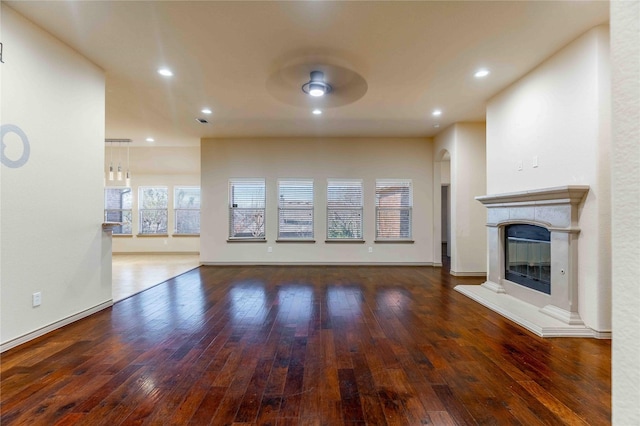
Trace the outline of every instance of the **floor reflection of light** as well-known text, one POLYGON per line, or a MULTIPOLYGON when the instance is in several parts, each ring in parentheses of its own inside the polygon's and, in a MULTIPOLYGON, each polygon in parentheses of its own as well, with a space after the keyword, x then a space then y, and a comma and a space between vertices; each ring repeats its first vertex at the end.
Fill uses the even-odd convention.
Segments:
POLYGON ((404 291, 400 289, 384 289, 377 293, 377 304, 379 308, 386 309, 392 308, 393 309, 398 309, 402 311, 406 310, 409 306, 410 299, 404 291))
POLYGON ((362 310, 361 306, 363 297, 361 290, 355 287, 329 287, 327 291, 327 305, 330 317, 339 316, 348 319, 356 318, 362 316, 362 310))
POLYGON ((249 324, 259 324, 264 322, 268 311, 265 291, 262 284, 244 284, 240 283, 230 289, 231 311, 233 321, 249 324))
POLYGON ((280 322, 287 323, 285 322, 304 324, 310 320, 313 310, 314 297, 313 290, 310 286, 302 285, 288 285, 278 289, 278 299, 279 311, 287 316, 279 317, 280 322))
POLYGON ((152 392, 156 387, 156 383, 152 377, 146 376, 141 381, 140 386, 142 390, 148 394, 152 392))

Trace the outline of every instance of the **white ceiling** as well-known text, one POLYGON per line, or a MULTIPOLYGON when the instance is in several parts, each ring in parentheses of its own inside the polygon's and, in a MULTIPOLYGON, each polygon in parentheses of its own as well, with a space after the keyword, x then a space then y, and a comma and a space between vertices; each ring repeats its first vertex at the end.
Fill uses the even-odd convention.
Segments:
POLYGON ((106 137, 133 139, 134 146, 147 146, 146 137, 153 136, 158 146, 198 146, 202 137, 273 137, 328 136, 367 137, 384 136, 419 137, 432 136, 455 121, 484 121, 486 101, 589 28, 608 22, 609 4, 603 1, 518 2, 365 2, 288 1, 252 2, 235 1, 117 2, 87 1, 44 2, 6 1, 8 5, 90 59, 106 71, 106 137), (275 87, 270 79, 282 72, 318 66, 349 70, 366 81, 366 93, 353 103, 325 108, 323 116, 311 115, 312 100, 299 89, 309 78, 305 70, 297 80, 275 87), (195 122, 205 105, 213 110, 206 125, 195 122), (491 76, 481 80, 473 78, 474 71, 482 66, 491 69, 491 76), (174 76, 166 79, 155 72, 161 66, 172 68, 174 76), (431 112, 438 107, 444 112, 440 118, 432 117, 431 112))

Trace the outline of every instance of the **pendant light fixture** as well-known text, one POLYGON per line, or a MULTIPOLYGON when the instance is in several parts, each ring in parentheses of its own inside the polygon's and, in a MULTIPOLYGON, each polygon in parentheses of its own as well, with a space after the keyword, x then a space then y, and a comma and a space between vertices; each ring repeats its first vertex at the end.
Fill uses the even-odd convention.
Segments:
POLYGON ((117 175, 117 179, 118 181, 122 181, 122 175, 121 156, 121 142, 118 142, 118 160, 117 175))
POLYGON ((109 143, 110 149, 110 162, 108 174, 108 179, 109 181, 113 181, 114 180, 113 161, 113 143, 111 142, 109 143))
POLYGON ((131 174, 129 168, 129 144, 133 141, 130 139, 105 139, 105 143, 109 144, 110 156, 110 161, 109 168, 107 174, 109 181, 114 181, 114 179, 121 182, 123 181, 123 174, 126 187, 130 187, 130 182, 131 174), (121 144, 124 143, 128 144, 127 147, 127 155, 126 172, 123 173, 123 167, 121 159, 122 155, 121 152, 121 144), (118 143, 118 161, 117 170, 114 174, 113 159, 113 144, 118 143))
POLYGON ((324 73, 321 71, 312 71, 310 74, 310 81, 306 83, 302 86, 302 90, 306 93, 312 96, 316 97, 320 97, 331 92, 332 88, 329 84, 324 81, 324 73))
POLYGON ((129 167, 129 145, 127 145, 127 167, 125 177, 125 183, 126 187, 130 187, 131 185, 131 179, 129 167))

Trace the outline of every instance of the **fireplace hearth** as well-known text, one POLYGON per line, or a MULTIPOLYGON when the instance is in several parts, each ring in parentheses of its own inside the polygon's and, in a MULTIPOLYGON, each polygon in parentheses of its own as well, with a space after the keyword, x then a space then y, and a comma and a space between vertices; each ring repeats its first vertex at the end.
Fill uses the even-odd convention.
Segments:
POLYGON ((459 285, 455 289, 541 336, 594 336, 593 330, 585 326, 578 312, 578 238, 580 231, 578 224, 578 207, 588 192, 590 187, 577 185, 475 197, 487 207, 488 251, 488 280, 480 286, 459 285))

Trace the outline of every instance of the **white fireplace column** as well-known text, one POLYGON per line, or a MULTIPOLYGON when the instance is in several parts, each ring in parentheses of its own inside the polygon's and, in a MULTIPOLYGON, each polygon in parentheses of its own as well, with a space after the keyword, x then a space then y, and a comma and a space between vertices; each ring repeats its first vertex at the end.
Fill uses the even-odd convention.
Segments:
POLYGON ((578 238, 580 230, 578 226, 578 208, 589 190, 589 186, 575 185, 475 197, 487 207, 488 276, 486 282, 480 286, 456 286, 457 290, 541 336, 593 336, 592 331, 585 326, 578 312, 578 238), (510 281, 505 278, 505 228, 513 224, 526 224, 540 226, 550 231, 551 270, 551 294, 547 294, 510 281))

